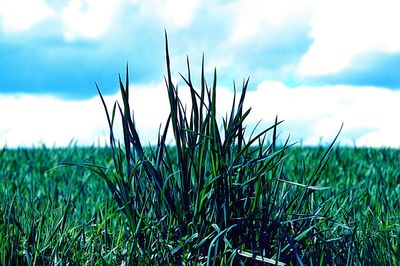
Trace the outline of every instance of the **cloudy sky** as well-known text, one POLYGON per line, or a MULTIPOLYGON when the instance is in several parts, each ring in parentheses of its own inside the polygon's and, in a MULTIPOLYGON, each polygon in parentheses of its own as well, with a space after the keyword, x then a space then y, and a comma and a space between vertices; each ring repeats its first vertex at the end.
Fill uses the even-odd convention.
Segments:
POLYGON ((261 120, 261 127, 270 126, 276 115, 285 121, 280 129, 283 140, 290 134, 290 139, 308 145, 316 145, 330 142, 344 122, 340 140, 343 145, 400 147, 400 124, 396 122, 400 113, 400 37, 398 33, 400 2, 396 0, 282 0, 278 1, 262 0, 181 0, 0 0, 0 146, 33 146, 43 144, 50 146, 64 146, 73 140, 82 146, 106 142, 108 133, 105 116, 95 86, 97 81, 110 105, 118 96, 118 72, 123 74, 128 61, 133 89, 132 100, 139 132, 145 142, 154 143, 159 125, 168 115, 166 92, 163 79, 165 71, 164 30, 168 33, 173 72, 177 84, 184 85, 178 74, 186 72, 186 55, 190 58, 194 77, 198 73, 203 51, 206 59, 207 76, 211 79, 213 68, 217 67, 218 75, 220 112, 222 117, 232 96, 233 81, 240 85, 244 78, 250 77, 250 89, 247 100, 248 107, 252 106, 252 114, 248 121, 251 127, 261 120))

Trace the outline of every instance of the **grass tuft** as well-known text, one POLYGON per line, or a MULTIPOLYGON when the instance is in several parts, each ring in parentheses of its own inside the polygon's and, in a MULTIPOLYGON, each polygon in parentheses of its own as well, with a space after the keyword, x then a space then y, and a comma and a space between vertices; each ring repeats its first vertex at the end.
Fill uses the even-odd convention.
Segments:
POLYGON ((166 64, 167 70, 165 81, 170 107, 170 113, 164 129, 160 132, 156 146, 145 151, 135 126, 133 111, 129 104, 129 80, 127 67, 125 84, 119 77, 122 105, 116 101, 110 114, 99 89, 110 130, 110 142, 114 164, 112 169, 95 166, 89 166, 105 180, 115 199, 125 216, 134 242, 131 252, 136 255, 136 263, 143 263, 152 260, 158 263, 225 264, 271 263, 281 265, 325 261, 336 262, 345 261, 341 250, 350 243, 341 239, 330 239, 330 232, 337 230, 349 232, 353 229, 342 217, 342 208, 333 217, 328 210, 333 206, 319 199, 318 192, 329 188, 320 186, 319 181, 337 136, 328 148, 312 174, 304 183, 292 180, 285 173, 285 163, 291 147, 288 140, 281 146, 277 145, 277 127, 283 122, 276 119, 275 124, 246 139, 246 121, 251 109, 244 109, 244 102, 250 79, 244 80, 239 98, 235 91, 231 109, 220 124, 217 114, 217 73, 215 69, 211 84, 206 81, 203 58, 199 89, 192 83, 189 61, 187 59, 187 76, 180 75, 190 93, 190 110, 186 109, 179 96, 178 90, 172 79, 167 35, 165 35, 166 64), (118 112, 122 122, 123 144, 115 138, 113 123, 118 112), (165 141, 170 128, 173 135, 174 145, 167 146, 165 141), (323 254, 316 258, 314 254, 323 254))

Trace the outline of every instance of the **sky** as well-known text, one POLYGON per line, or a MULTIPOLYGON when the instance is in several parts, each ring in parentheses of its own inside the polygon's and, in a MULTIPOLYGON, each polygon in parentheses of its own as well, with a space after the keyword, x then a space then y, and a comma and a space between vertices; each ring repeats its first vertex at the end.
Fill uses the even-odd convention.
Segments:
POLYGON ((246 106, 253 109, 247 122, 250 127, 264 128, 272 124, 276 116, 284 121, 279 130, 281 139, 308 145, 329 144, 343 125, 339 140, 340 145, 400 148, 400 124, 396 122, 400 113, 400 37, 398 33, 400 0, 283 0, 279 1, 261 0, 169 0, 0 0, 0 146, 14 147, 57 146, 106 144, 109 134, 105 115, 95 86, 97 82, 110 107, 118 97, 118 74, 124 75, 128 63, 132 94, 131 100, 139 133, 144 143, 156 143, 159 125, 165 122, 168 115, 168 105, 164 80, 166 72, 164 30, 168 35, 173 76, 185 99, 184 83, 178 73, 186 74, 186 56, 190 58, 193 81, 199 81, 201 58, 205 56, 206 76, 211 80, 215 67, 218 74, 218 104, 221 117, 228 111, 233 93, 233 83, 240 85, 244 79, 250 77, 246 106))

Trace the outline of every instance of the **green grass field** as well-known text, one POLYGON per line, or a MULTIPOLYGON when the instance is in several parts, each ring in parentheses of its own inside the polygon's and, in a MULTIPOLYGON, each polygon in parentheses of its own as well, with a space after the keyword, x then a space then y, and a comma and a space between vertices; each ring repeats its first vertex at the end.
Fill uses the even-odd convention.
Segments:
POLYGON ((400 213, 399 209, 400 185, 400 149, 342 148, 335 146, 336 137, 329 147, 300 147, 278 138, 280 120, 256 134, 245 124, 250 110, 243 108, 249 80, 244 81, 241 89, 233 100, 231 109, 221 121, 216 114, 217 76, 215 72, 210 86, 206 81, 203 63, 199 86, 193 85, 188 61, 188 74, 182 78, 191 96, 190 108, 181 102, 178 91, 172 80, 167 45, 166 50, 167 74, 165 79, 170 105, 170 114, 160 131, 156 146, 142 146, 129 101, 129 78, 127 69, 125 81, 119 79, 122 103, 116 102, 111 109, 105 104, 101 91, 97 86, 106 113, 105 120, 111 130, 109 148, 81 148, 49 149, 45 147, 34 149, 2 149, 0 164, 0 265, 400 265, 400 213), (116 119, 121 120, 123 139, 117 139, 114 134, 116 119), (166 145, 167 134, 173 135, 173 145, 166 145))
MULTIPOLYGON (((124 260, 127 264, 140 261, 140 257, 144 255, 137 251, 136 242, 133 238, 126 218, 120 210, 104 181, 88 169, 76 167, 56 167, 64 162, 88 162, 112 167, 111 149, 70 147, 66 149, 25 149, 11 150, 5 149, 1 152, 0 183, 0 195, 2 199, 0 209, 0 264, 5 265, 81 264, 120 265, 124 260)), ((400 162, 400 150, 390 149, 370 149, 334 148, 319 181, 320 185, 329 189, 316 191, 310 204, 304 207, 311 213, 315 213, 314 225, 319 225, 305 234, 301 239, 295 240, 297 231, 307 231, 308 228, 288 230, 305 264, 318 261, 323 258, 325 262, 341 264, 396 265, 400 260, 399 232, 400 213, 399 208, 400 188, 399 184, 400 162), (325 249, 325 254, 319 252, 325 249), (322 218, 329 217, 329 221, 322 218)), ((289 151, 283 172, 288 180, 304 183, 313 172, 324 152, 324 148, 314 148, 296 147, 289 151)), ((180 246, 185 246, 190 237, 183 236, 170 242, 170 253, 180 246)), ((153 234, 151 226, 143 226, 143 234, 148 233, 150 244, 159 245, 162 239, 150 238, 153 234)), ((282 193, 286 190, 291 193, 302 188, 291 190, 289 184, 278 196, 282 199, 292 196, 282 193)), ((255 260, 237 255, 237 259, 246 264, 252 264, 255 260)), ((175 256, 177 261, 183 259, 184 253, 175 252, 170 259, 175 256)), ((207 259, 192 258, 197 264, 207 259)), ((299 220, 302 216, 293 216, 290 220, 299 220)), ((198 243, 200 239, 193 239, 192 246, 198 243)), ((257 230, 259 225, 253 224, 253 230, 257 230)), ((157 259, 157 248, 152 255, 157 259)), ((217 231, 211 227, 215 231, 211 237, 217 236, 217 231)), ((266 251, 272 254, 279 250, 266 251)), ((226 239, 232 237, 228 232, 226 239)), ((286 254, 288 259, 292 251, 286 254)), ((280 259, 285 262, 285 256, 280 259)))

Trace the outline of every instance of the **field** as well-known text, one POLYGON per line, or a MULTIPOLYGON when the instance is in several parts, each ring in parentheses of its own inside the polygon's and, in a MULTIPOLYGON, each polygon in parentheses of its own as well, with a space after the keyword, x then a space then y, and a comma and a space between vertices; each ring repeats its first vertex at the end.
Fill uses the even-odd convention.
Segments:
POLYGON ((215 70, 211 86, 206 81, 203 62, 200 85, 193 85, 188 61, 188 75, 182 78, 190 95, 190 103, 182 103, 176 86, 172 80, 167 45, 166 50, 167 74, 165 79, 170 105, 170 116, 160 129, 156 145, 150 147, 142 145, 135 123, 129 99, 129 77, 127 68, 125 81, 119 79, 122 103, 117 102, 110 108, 105 103, 99 87, 97 87, 106 114, 105 118, 110 130, 109 148, 90 147, 19 149, 13 150, 5 148, 1 151, 0 170, 0 265, 343 265, 400 265, 400 205, 400 149, 347 148, 335 146, 336 137, 328 147, 304 147, 292 145, 290 140, 279 140, 279 120, 257 133, 246 127, 246 119, 251 110, 243 108, 249 80, 244 81, 239 94, 235 95, 230 112, 221 120, 216 113, 217 74, 215 70), (121 140, 115 136, 116 120, 121 121, 121 140), (166 145, 167 134, 173 135, 173 145, 166 145))
MULTIPOLYGON (((56 167, 64 162, 87 162, 112 167, 111 149, 70 147, 66 149, 25 149, 11 150, 5 149, 1 152, 0 179, 1 214, 0 221, 0 252, 2 265, 85 264, 118 264, 136 261, 141 254, 131 253, 135 244, 125 217, 114 200, 104 181, 88 169, 77 167, 56 167)), ((400 259, 399 232, 399 204, 400 188, 398 179, 400 171, 399 150, 383 149, 334 148, 319 183, 330 188, 315 193, 314 199, 316 206, 321 201, 330 206, 314 216, 330 216, 332 220, 331 231, 324 234, 328 238, 321 239, 316 235, 303 236, 315 242, 304 243, 299 239, 297 244, 310 254, 297 251, 306 257, 323 258, 324 254, 312 254, 313 248, 302 245, 321 245, 321 240, 327 245, 332 242, 332 248, 343 248, 335 251, 337 258, 328 258, 337 262, 362 263, 371 265, 398 264, 400 259)), ((322 148, 297 147, 290 150, 283 171, 288 179, 301 182, 309 176, 318 164, 326 149, 322 148)), ((181 240, 171 247, 171 251, 185 240, 181 240)), ((247 259, 248 265, 252 259, 247 259)))

